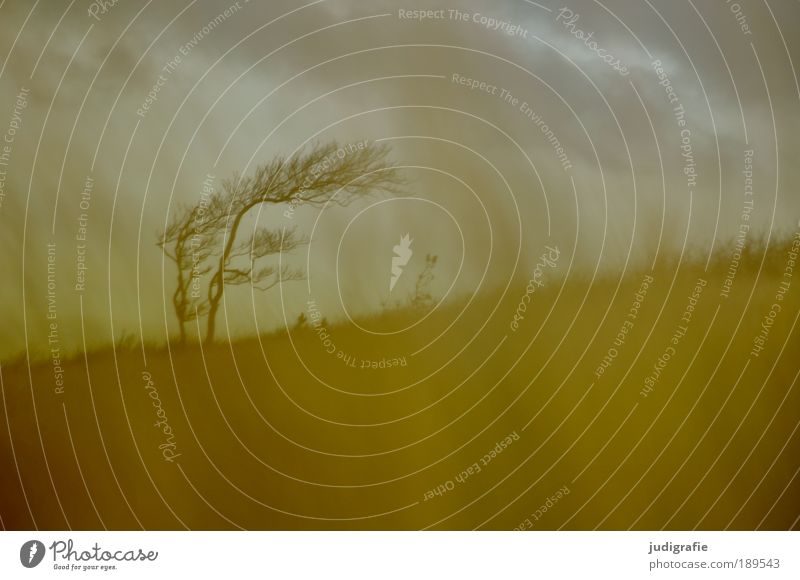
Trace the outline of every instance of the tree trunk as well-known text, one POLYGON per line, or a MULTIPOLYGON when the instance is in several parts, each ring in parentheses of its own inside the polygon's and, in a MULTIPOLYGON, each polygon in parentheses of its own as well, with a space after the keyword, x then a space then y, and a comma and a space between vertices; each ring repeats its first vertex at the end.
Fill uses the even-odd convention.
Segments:
POLYGON ((222 297, 224 289, 224 271, 227 258, 224 251, 221 257, 218 270, 213 276, 209 283, 208 292, 208 301, 209 305, 205 343, 210 344, 214 342, 216 323, 216 317, 222 297))
POLYGON ((233 248, 240 223, 247 211, 248 211, 258 203, 250 203, 243 207, 238 209, 230 229, 229 235, 221 255, 218 268, 209 284, 208 296, 209 306, 206 337, 205 342, 209 344, 213 343, 215 333, 216 321, 216 317, 223 294, 224 290, 224 277, 229 258, 233 248))
POLYGON ((210 305, 208 313, 207 330, 205 339, 205 343, 209 345, 213 343, 215 334, 215 326, 216 316, 218 308, 218 302, 215 302, 210 305))

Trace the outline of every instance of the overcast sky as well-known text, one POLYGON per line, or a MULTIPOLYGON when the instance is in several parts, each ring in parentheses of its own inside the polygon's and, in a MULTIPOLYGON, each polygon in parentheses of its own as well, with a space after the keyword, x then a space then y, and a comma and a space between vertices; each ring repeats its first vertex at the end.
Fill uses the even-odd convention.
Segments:
POLYGON ((125 332, 160 341, 175 325, 168 303, 174 273, 154 243, 176 203, 196 203, 207 175, 219 181, 314 141, 386 141, 410 179, 406 196, 322 212, 301 207, 290 222, 274 207, 258 219, 276 227, 295 225, 313 241, 285 259, 309 269, 310 280, 254 296, 245 287, 229 293, 221 335, 271 328, 300 313, 311 292, 328 318, 372 310, 408 294, 427 254, 439 255, 434 293, 456 296, 526 278, 545 245, 558 245, 566 257, 559 270, 614 273, 650 265, 657 251, 679 254, 685 246, 701 257, 738 232, 744 194, 745 151, 753 150, 754 232, 784 235, 796 228, 800 211, 797 162, 800 94, 792 62, 798 63, 799 2, 572 1, 567 4, 521 0, 406 3, 385 1, 155 2, 120 0, 103 12, 90 2, 34 2, 10 0, 0 6, 0 148, 2 272, 0 355, 46 349, 48 328, 48 244, 55 244, 55 305, 61 346, 73 350, 86 342, 99 345, 125 332), (415 240, 407 277, 388 295, 392 248, 406 232, 415 240), (75 291, 80 225, 86 225, 86 287, 75 291), (80 205, 87 176, 94 180, 88 210, 80 205), (408 15, 418 9, 431 10, 423 22, 408 15), (144 110, 148 93, 157 86, 157 98, 144 110), (675 106, 685 110, 685 125, 680 125, 675 106), (659 77, 653 62, 660 60, 665 76, 659 77), (458 80, 476 80, 473 90, 458 80))

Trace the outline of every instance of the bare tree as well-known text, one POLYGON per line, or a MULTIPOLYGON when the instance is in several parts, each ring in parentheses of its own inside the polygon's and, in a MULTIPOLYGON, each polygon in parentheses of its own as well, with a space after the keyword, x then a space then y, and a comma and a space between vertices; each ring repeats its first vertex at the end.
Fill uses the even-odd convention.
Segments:
POLYGON ((433 296, 431 292, 431 285, 435 277, 433 272, 438 260, 438 255, 427 254, 425 260, 425 264, 416 281, 414 292, 410 299, 410 305, 414 308, 424 310, 430 309, 433 304, 433 296))
POLYGON ((302 279, 303 273, 284 265, 280 269, 272 265, 260 266, 259 261, 264 258, 282 252, 289 251, 307 242, 304 238, 297 237, 295 229, 277 231, 264 228, 258 228, 245 240, 233 246, 223 272, 224 284, 229 285, 249 284, 258 290, 265 291, 275 286, 278 282, 302 279))
POLYGON ((177 284, 172 296, 172 302, 179 326, 181 344, 185 344, 187 340, 186 324, 208 313, 208 302, 201 288, 202 278, 213 270, 213 263, 211 259, 215 254, 219 240, 219 231, 222 218, 220 197, 216 193, 207 200, 190 207, 181 205, 164 232, 160 234, 157 242, 167 256, 177 265, 177 284))
POLYGON ((244 243, 238 240, 240 228, 245 217, 255 208, 263 204, 288 204, 287 212, 293 212, 295 207, 302 204, 317 207, 327 204, 347 205, 356 199, 383 193, 396 194, 403 183, 398 171, 388 160, 389 148, 384 145, 367 145, 363 143, 344 147, 333 141, 323 144, 315 144, 288 159, 280 157, 258 167, 250 177, 237 176, 224 182, 222 195, 226 208, 222 249, 207 288, 208 316, 206 342, 212 342, 215 336, 216 318, 226 284, 252 283, 258 288, 268 288, 283 280, 300 278, 303 274, 286 268, 279 272, 274 267, 256 268, 256 261, 269 255, 292 249, 306 241, 296 236, 294 229, 277 232, 257 230, 244 243))

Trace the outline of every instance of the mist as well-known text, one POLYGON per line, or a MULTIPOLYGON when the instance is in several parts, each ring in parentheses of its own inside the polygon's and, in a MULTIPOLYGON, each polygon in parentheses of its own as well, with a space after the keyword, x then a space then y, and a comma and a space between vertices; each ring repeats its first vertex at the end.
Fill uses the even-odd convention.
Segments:
MULTIPOLYGON (((316 141, 385 143, 408 179, 405 196, 366 199, 343 209, 299 207, 289 220, 280 207, 262 208, 248 223, 298 228, 311 243, 280 258, 305 270, 308 278, 262 293, 243 286, 226 291, 221 335, 235 337, 274 330, 294 321, 312 298, 329 320, 367 313, 407 300, 426 254, 438 256, 432 290, 442 300, 508 287, 511 280, 527 280, 545 245, 560 247, 565 258, 553 276, 617 276, 667 255, 707 257, 739 231, 748 150, 755 203, 749 223, 751 237, 777 236, 796 229, 800 207, 797 186, 798 117, 788 113, 800 96, 795 80, 784 72, 798 56, 796 44, 773 33, 771 14, 743 1, 749 35, 725 6, 698 6, 698 18, 685 19, 670 1, 632 8, 625 2, 572 4, 569 15, 530 3, 461 2, 455 17, 448 3, 431 2, 426 8, 445 17, 401 18, 397 2, 335 1, 302 5, 286 2, 224 4, 121 2, 93 16, 86 1, 65 12, 49 4, 9 3, 0 25, 0 131, 6 136, 0 227, 3 245, 0 356, 46 353, 54 321, 61 349, 70 352, 101 346, 126 336, 163 343, 177 328, 169 301, 174 284, 174 268, 156 245, 157 236, 181 203, 197 203, 206 179, 217 185, 280 155, 289 157, 316 141), (387 291, 393 246, 409 233, 415 255, 393 292, 387 291), (625 76, 596 55, 573 31, 580 27, 627 68, 625 76), (676 99, 673 103, 655 69, 654 60, 662 65, 676 99), (675 107, 683 107, 685 125, 678 126, 675 107), (750 35, 759 39, 758 52, 748 41, 750 35), (625 22, 614 17, 624 6, 625 22)), ((798 20, 800 9, 796 2, 772 6, 778 21, 798 20)))

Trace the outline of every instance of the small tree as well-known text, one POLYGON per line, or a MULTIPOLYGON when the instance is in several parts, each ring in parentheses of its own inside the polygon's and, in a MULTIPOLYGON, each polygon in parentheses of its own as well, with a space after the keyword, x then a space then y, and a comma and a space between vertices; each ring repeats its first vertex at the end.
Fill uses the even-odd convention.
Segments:
POLYGON ((433 297, 430 286, 434 278, 433 270, 438 260, 438 255, 427 254, 425 260, 425 264, 416 281, 414 292, 410 300, 410 304, 413 308, 422 310, 429 309, 433 303, 433 297))
POLYGON ((318 208, 330 203, 345 206, 356 199, 380 193, 397 193, 402 182, 397 170, 388 161, 389 148, 383 145, 376 145, 342 148, 334 141, 324 144, 316 144, 289 159, 279 158, 260 166, 248 177, 235 176, 223 184, 222 198, 226 207, 222 248, 207 288, 208 316, 206 342, 212 342, 215 336, 216 320, 226 284, 238 284, 249 283, 261 289, 267 289, 284 280, 301 278, 303 274, 285 267, 279 271, 272 267, 257 268, 255 264, 258 260, 272 254, 292 249, 307 241, 297 237, 294 229, 276 232, 258 228, 244 243, 238 240, 240 228, 245 217, 261 204, 290 204, 292 210, 300 203, 318 208))

